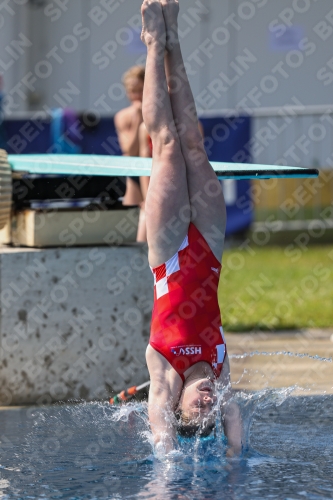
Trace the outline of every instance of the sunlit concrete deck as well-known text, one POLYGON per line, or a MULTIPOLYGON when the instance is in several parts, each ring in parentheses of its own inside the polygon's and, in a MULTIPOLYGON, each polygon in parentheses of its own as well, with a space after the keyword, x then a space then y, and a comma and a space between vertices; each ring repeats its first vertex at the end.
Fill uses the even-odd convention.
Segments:
POLYGON ((270 387, 289 387, 294 385, 300 387, 294 394, 321 394, 325 392, 329 394, 333 394, 333 362, 312 359, 306 356, 302 358, 288 355, 256 355, 237 360, 232 356, 252 353, 256 351, 268 353, 285 352, 303 354, 325 358, 333 358, 333 329, 322 330, 311 330, 279 332, 271 333, 255 332, 243 334, 227 334, 228 351, 231 358, 231 368, 232 382, 235 389, 250 390, 258 390, 270 387))

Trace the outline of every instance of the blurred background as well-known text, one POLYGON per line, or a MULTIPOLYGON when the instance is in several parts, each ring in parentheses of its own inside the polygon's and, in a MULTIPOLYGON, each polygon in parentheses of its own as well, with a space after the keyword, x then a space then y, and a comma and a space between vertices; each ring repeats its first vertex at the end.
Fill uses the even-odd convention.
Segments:
MULTIPOLYGON (((240 108, 282 107, 287 105, 324 106, 332 103, 332 61, 330 64, 332 36, 332 5, 330 0, 303 0, 293 1, 253 0, 249 1, 235 0, 182 0, 179 25, 183 51, 190 68, 189 73, 194 94, 200 109, 213 111, 240 108), (229 89, 212 92, 214 79, 221 79, 229 89), (255 86, 259 87, 259 91, 247 96, 255 86)), ((140 40, 141 22, 140 12, 141 0, 15 0, 1 4, 1 33, 0 66, 5 80, 4 87, 6 93, 13 96, 15 104, 9 99, 6 113, 33 111, 58 106, 61 94, 60 89, 70 87, 69 82, 79 90, 71 95, 70 105, 78 111, 91 110, 114 113, 127 104, 121 81, 123 73, 132 65, 145 62, 145 48, 140 40), (21 82, 21 92, 12 90, 21 82)))

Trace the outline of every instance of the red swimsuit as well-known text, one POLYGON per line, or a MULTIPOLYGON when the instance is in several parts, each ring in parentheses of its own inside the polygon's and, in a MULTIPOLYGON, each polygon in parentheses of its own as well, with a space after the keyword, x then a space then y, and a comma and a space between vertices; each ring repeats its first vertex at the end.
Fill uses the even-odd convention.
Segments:
POLYGON ((210 364, 217 379, 220 375, 226 352, 226 348, 217 296, 217 292, 221 266, 206 241, 196 227, 191 222, 188 234, 178 252, 166 263, 152 270, 154 275, 154 306, 152 316, 150 345, 167 359, 184 381, 184 372, 191 366, 200 361, 204 361, 210 364))

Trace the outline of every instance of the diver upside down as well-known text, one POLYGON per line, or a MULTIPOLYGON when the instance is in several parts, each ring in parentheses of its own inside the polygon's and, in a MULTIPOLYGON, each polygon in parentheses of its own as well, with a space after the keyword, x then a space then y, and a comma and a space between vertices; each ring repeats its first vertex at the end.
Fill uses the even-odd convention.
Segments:
POLYGON ((226 210, 221 186, 208 160, 198 125, 198 119, 180 48, 177 23, 179 4, 177 0, 144 0, 141 8, 143 21, 142 38, 148 51, 143 96, 143 118, 153 145, 153 167, 146 202, 146 215, 149 262, 154 275, 154 304, 150 342, 147 348, 146 358, 151 380, 148 408, 155 446, 167 453, 175 448, 177 432, 188 436, 198 431, 202 435, 207 435, 214 429, 217 384, 225 389, 221 405, 224 428, 228 441, 230 455, 241 453, 242 435, 240 412, 237 405, 231 401, 230 371, 217 297, 226 223, 226 210))

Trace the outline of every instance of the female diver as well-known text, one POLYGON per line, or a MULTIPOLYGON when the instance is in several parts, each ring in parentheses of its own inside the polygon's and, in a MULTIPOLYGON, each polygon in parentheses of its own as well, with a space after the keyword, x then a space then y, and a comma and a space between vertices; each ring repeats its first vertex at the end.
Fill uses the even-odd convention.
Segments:
POLYGON ((176 0, 144 0, 142 7, 143 28, 141 37, 148 50, 143 96, 143 119, 153 144, 153 167, 146 202, 146 215, 149 261, 154 277, 154 302, 150 340, 146 354, 151 383, 149 398, 149 418, 156 448, 167 453, 176 447, 176 432, 188 436, 196 434, 207 435, 215 428, 216 385, 223 387, 222 416, 225 433, 228 440, 228 456, 241 453, 242 439, 241 419, 238 405, 231 400, 229 364, 217 296, 226 223, 226 210, 221 186, 207 158, 199 129, 195 106, 180 48, 177 21, 180 3, 176 0))

